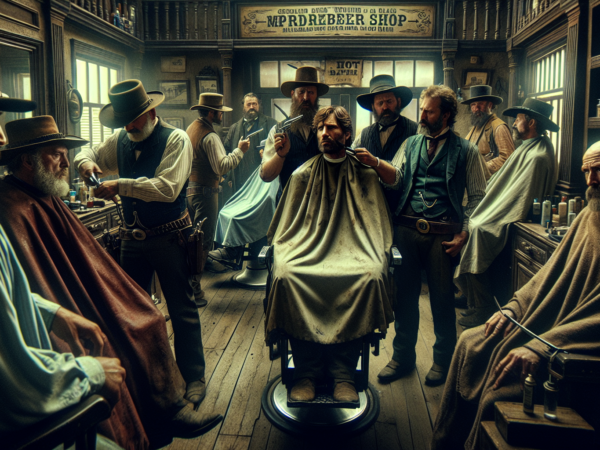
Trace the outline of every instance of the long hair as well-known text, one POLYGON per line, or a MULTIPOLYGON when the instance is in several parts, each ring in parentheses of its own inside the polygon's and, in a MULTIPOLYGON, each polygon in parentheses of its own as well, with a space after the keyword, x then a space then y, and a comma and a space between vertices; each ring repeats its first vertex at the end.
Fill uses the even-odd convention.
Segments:
POLYGON ((345 145, 349 145, 352 141, 352 137, 353 129, 351 117, 345 108, 341 106, 328 106, 320 109, 316 114, 313 120, 313 129, 317 129, 318 124, 325 121, 332 113, 336 119, 337 123, 345 135, 347 132, 351 133, 347 141, 346 139, 345 145))
POLYGON ((436 98, 440 98, 441 102, 440 107, 442 115, 448 112, 451 113, 447 121, 447 126, 451 127, 455 123, 455 119, 458 113, 458 105, 456 95, 449 87, 441 85, 432 85, 421 92, 420 98, 422 101, 425 97, 436 98))

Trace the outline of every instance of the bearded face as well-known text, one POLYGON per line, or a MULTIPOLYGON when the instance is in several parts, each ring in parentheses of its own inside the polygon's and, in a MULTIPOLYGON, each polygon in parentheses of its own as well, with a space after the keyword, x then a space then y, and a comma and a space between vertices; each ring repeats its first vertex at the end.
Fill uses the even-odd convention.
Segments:
POLYGON ((600 186, 596 185, 593 185, 588 187, 586 191, 586 199, 588 203, 589 210, 596 212, 600 212, 600 186))
POLYGON ((151 118, 149 113, 146 114, 130 124, 131 126, 128 125, 127 134, 129 139, 133 142, 141 142, 148 138, 152 133, 155 127, 154 122, 151 118), (146 120, 141 122, 141 118, 146 118, 146 120), (139 123, 143 122, 143 124, 139 123))
POLYGON ((477 128, 483 127, 490 117, 491 117, 493 104, 487 101, 475 101, 470 104, 471 114, 471 125, 477 128))
POLYGON ((303 115, 302 120, 293 124, 292 127, 292 131, 298 130, 296 126, 299 123, 303 123, 309 126, 312 126, 314 117, 319 109, 316 86, 302 86, 294 89, 292 96, 292 103, 290 113, 291 113, 290 117, 295 117, 301 114, 303 115))
POLYGON ((67 179, 68 175, 68 167, 62 167, 52 164, 45 155, 43 151, 38 151, 32 155, 33 175, 33 185, 45 194, 62 197, 67 195, 70 189, 67 179))
POLYGON ((246 97, 244 101, 244 118, 249 121, 254 120, 258 116, 259 110, 259 103, 257 97, 246 97))

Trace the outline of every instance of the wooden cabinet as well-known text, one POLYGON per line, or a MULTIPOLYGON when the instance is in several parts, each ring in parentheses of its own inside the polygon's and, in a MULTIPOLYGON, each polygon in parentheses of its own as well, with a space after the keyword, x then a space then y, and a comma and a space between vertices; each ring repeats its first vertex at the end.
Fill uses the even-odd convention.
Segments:
POLYGON ((104 246, 104 243, 102 237, 106 231, 110 231, 116 229, 120 224, 119 216, 115 206, 113 203, 101 208, 89 210, 84 212, 76 212, 77 215, 82 222, 101 245, 104 246))
POLYGON ((511 295, 525 285, 542 267, 550 258, 558 244, 548 238, 544 228, 541 225, 529 223, 516 223, 511 226, 512 246, 512 291, 511 295))

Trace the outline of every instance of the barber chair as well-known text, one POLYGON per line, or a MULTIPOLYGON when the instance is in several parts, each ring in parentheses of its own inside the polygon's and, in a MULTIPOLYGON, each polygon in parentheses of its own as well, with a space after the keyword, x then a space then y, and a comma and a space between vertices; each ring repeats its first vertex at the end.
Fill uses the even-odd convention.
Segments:
MULTIPOLYGON (((339 402, 333 399, 333 383, 317 385, 315 401, 307 402, 297 402, 290 399, 289 394, 294 383, 294 361, 290 351, 288 336, 282 336, 277 342, 269 344, 269 354, 272 361, 280 356, 281 374, 269 382, 262 394, 262 408, 268 420, 279 429, 289 434, 306 437, 308 433, 320 436, 324 433, 329 437, 356 435, 363 432, 375 422, 379 414, 380 404, 377 390, 368 381, 370 349, 373 346, 373 355, 378 357, 380 340, 384 338, 385 334, 376 331, 363 336, 361 355, 358 362, 354 380, 356 389, 359 395, 359 401, 355 403, 339 402)), ((266 311, 267 301, 272 284, 271 269, 273 262, 273 246, 264 246, 259 255, 259 262, 266 265, 268 269, 268 276, 264 306, 266 311)), ((402 264, 402 256, 394 245, 391 250, 390 268, 402 264)))
POLYGON ((1 447, 5 449, 52 449, 63 443, 65 450, 73 445, 78 450, 94 450, 96 446, 96 427, 99 422, 108 418, 111 412, 111 407, 105 399, 98 395, 94 395, 76 404, 18 432, 0 435, 1 447))
POLYGON ((267 242, 267 237, 263 238, 255 242, 249 244, 248 249, 248 256, 244 255, 246 251, 245 247, 239 257, 231 263, 227 261, 218 261, 220 264, 230 268, 235 271, 241 271, 233 276, 233 280, 243 288, 252 289, 260 289, 265 288, 267 281, 267 268, 264 262, 260 262, 258 257, 260 250, 267 242), (244 269, 244 261, 249 261, 244 269))

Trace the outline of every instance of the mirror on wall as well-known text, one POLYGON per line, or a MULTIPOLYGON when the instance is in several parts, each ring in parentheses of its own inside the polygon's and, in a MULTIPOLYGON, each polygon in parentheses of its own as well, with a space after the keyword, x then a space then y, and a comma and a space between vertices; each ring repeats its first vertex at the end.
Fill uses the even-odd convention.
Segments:
MULTIPOLYGON (((4 45, 0 45, 0 92, 13 98, 32 99, 30 59, 31 53, 25 50, 20 49, 4 45)), ((5 112, 0 117, 0 126, 4 127, 5 123, 13 120, 32 116, 32 112, 20 113, 5 112)))

